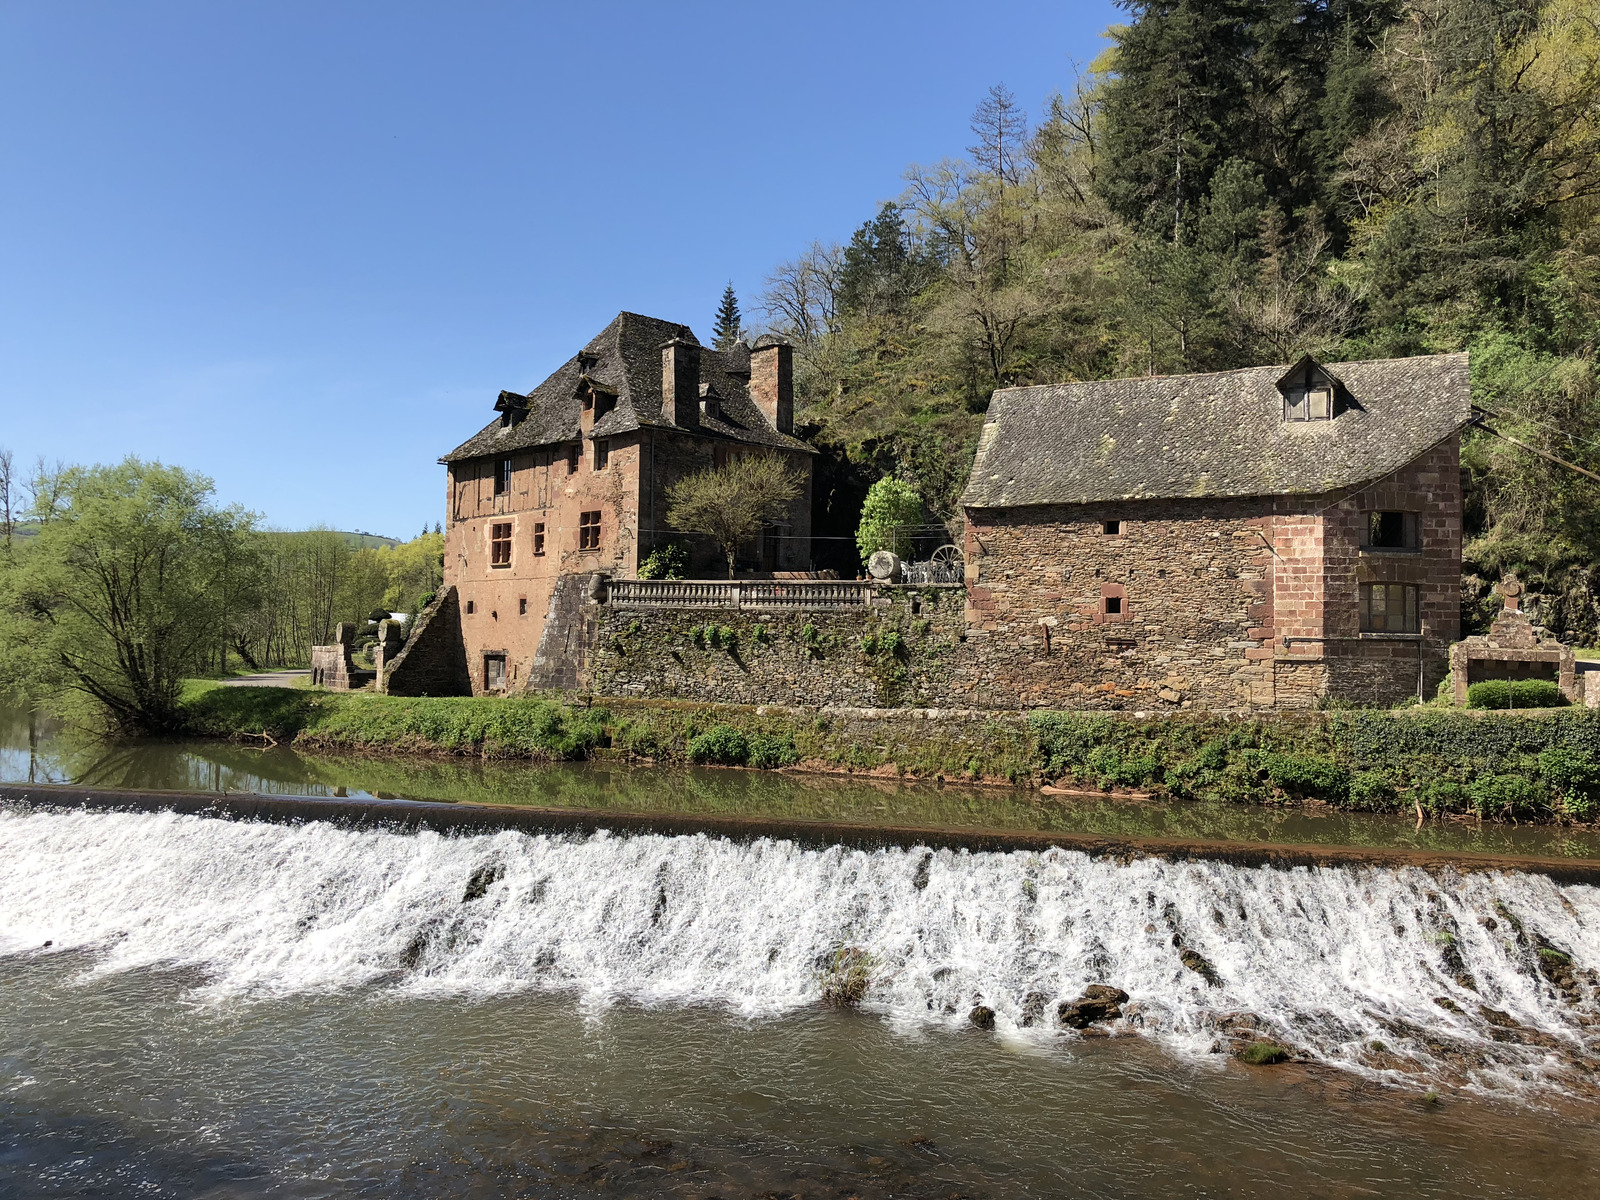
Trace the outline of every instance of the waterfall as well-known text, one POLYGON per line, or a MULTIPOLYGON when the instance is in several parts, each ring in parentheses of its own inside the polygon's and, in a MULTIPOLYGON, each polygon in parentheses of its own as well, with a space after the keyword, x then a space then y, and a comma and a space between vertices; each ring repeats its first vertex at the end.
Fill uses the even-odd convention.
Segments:
POLYGON ((614 1003, 716 1006, 750 1018, 772 1018, 818 1004, 841 961, 863 974, 860 1007, 906 1029, 966 1026, 975 1005, 993 1010, 995 1036, 1069 1046, 1080 1034, 1057 1027, 1056 1006, 1098 982, 1127 992, 1121 1019, 1095 1029, 1153 1037, 1180 1054, 1207 1055, 1267 1037, 1310 1059, 1381 1077, 1436 1080, 1503 1091, 1577 1087, 1600 1059, 1594 968, 1600 964, 1600 890, 1522 874, 1435 874, 1412 868, 1243 868, 1218 863, 1096 859, 1071 851, 991 853, 800 848, 785 842, 736 843, 708 837, 406 834, 143 814, 0 811, 0 955, 84 951, 89 976, 167 964, 200 969, 196 1000, 374 988, 471 998, 524 988, 568 993, 593 1010, 614 1003))

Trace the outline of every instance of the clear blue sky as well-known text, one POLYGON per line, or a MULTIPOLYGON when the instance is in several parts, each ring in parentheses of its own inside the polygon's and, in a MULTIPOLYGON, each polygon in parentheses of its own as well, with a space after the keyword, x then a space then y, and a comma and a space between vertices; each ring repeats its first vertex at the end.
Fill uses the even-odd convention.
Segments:
POLYGON ((282 529, 322 523, 407 537, 443 516, 442 454, 487 422, 498 390, 531 388, 623 308, 688 322, 705 338, 726 280, 750 307, 768 269, 817 238, 842 241, 900 188, 905 165, 963 153, 971 110, 991 83, 1004 80, 1032 115, 1098 53, 1117 12, 1109 3, 812 3, 803 5, 412 3, 5 0, 0 5, 0 442, 23 460, 111 461, 131 453, 199 469, 217 479, 219 499, 248 506, 282 529))

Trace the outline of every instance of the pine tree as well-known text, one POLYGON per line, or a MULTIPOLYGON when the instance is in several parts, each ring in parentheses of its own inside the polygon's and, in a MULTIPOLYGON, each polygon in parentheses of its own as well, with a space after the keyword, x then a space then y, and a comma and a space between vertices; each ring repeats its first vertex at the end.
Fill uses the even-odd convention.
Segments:
POLYGON ((732 283, 729 281, 725 289, 716 315, 713 336, 715 347, 722 351, 730 350, 738 344, 742 337, 742 318, 732 283))

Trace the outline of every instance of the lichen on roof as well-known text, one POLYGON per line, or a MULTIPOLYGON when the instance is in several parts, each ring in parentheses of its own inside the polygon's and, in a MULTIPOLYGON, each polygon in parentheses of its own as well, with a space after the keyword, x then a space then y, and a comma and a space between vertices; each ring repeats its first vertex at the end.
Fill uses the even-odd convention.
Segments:
POLYGON ((575 355, 524 396, 502 392, 496 412, 511 404, 526 414, 508 425, 497 418, 440 460, 447 463, 580 440, 581 397, 586 383, 616 397, 616 406, 596 423, 590 437, 610 437, 646 428, 659 428, 760 446, 814 452, 806 442, 777 431, 749 396, 750 353, 742 345, 724 353, 703 345, 700 351, 700 380, 717 400, 718 416, 703 417, 698 428, 683 430, 663 415, 661 345, 675 337, 699 345, 689 326, 623 311, 575 355))
POLYGON ((1205 374, 1084 382, 999 390, 993 394, 962 505, 977 508, 1149 499, 1318 494, 1373 481, 1396 470, 1465 426, 1471 418, 1467 354, 1326 364, 1339 386, 1338 413, 1332 420, 1286 421, 1279 383, 1287 369, 1281 365, 1205 374))

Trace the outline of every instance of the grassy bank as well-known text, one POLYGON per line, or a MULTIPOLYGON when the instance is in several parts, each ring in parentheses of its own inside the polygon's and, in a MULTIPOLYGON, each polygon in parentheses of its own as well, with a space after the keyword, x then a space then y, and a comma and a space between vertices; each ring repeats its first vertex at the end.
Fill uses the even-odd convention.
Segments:
POLYGON ((1468 814, 1492 820, 1590 822, 1600 816, 1600 712, 1576 709, 1517 714, 1429 709, 1291 714, 1249 719, 1199 715, 1143 718, 1062 712, 925 715, 779 709, 664 701, 621 700, 588 706, 538 698, 407 698, 285 689, 229 688, 196 682, 185 699, 192 731, 199 736, 239 739, 266 736, 310 749, 464 755, 550 761, 612 756, 664 762, 844 770, 923 777, 1029 783, 1053 781, 1086 788, 1146 790, 1158 795, 1252 803, 1323 804, 1356 811, 1422 810, 1433 815, 1468 814))

